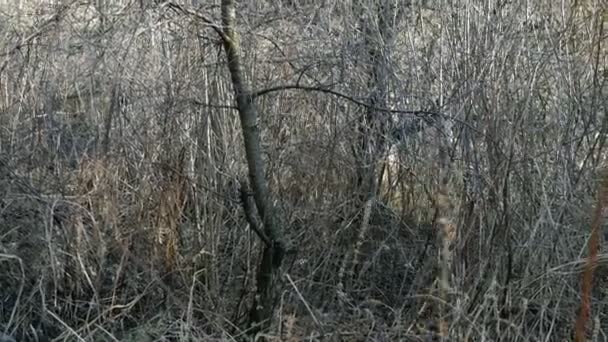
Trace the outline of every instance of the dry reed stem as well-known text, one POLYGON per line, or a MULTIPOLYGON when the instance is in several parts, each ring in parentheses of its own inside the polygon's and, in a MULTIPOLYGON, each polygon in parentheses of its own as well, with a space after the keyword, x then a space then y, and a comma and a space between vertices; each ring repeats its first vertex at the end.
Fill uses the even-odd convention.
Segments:
POLYGON ((356 241, 353 251, 353 259, 351 263, 351 268, 349 274, 352 277, 354 277, 357 267, 360 261, 359 259, 362 253, 361 251, 364 243, 365 243, 367 234, 370 227, 370 220, 372 209, 375 199, 375 197, 370 197, 366 202, 364 207, 363 216, 359 233, 358 238, 356 241))
POLYGON ((586 341, 586 324, 591 312, 591 295, 593 276, 593 271, 596 265, 598 257, 599 241, 599 232, 608 198, 608 168, 602 169, 600 188, 597 203, 593 215, 591 227, 591 234, 589 242, 589 258, 583 274, 581 290, 581 305, 575 328, 575 342, 581 342, 586 341))
MULTIPOLYGON (((455 240, 457 231, 456 227, 450 219, 450 200, 446 189, 442 189, 438 195, 437 205, 440 212, 440 216, 437 222, 440 230, 439 236, 441 249, 440 254, 440 276, 439 280, 440 292, 440 297, 444 303, 449 303, 448 295, 451 291, 450 280, 452 272, 453 254, 452 256, 451 247, 455 240)), ((439 320, 438 324, 439 332, 439 336, 443 339, 448 338, 449 332, 449 325, 446 319, 447 315, 447 310, 445 304, 439 303, 439 320)))

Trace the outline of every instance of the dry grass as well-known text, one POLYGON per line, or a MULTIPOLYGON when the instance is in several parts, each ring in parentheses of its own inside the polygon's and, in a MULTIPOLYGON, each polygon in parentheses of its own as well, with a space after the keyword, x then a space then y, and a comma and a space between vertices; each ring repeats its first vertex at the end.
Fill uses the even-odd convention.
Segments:
MULTIPOLYGON (((370 93, 360 56, 359 16, 340 2, 269 5, 264 2, 241 2, 239 22, 247 77, 258 90, 283 84, 322 85, 346 96, 336 97, 324 93, 289 89, 258 98, 267 175, 290 250, 281 271, 271 327, 253 337, 247 327, 262 243, 249 226, 239 199, 239 180, 247 177, 240 127, 224 62, 213 33, 200 23, 150 3, 115 2, 102 9, 96 2, 67 2, 59 8, 38 0, 0 12, 0 320, 0 341, 41 341, 556 341, 571 340, 581 298, 591 306, 585 328, 590 341, 604 341, 608 332, 608 254, 587 257, 589 238, 589 218, 599 186, 595 175, 605 161, 605 11, 598 0, 558 8, 556 2, 498 2, 458 1, 452 7, 408 9, 387 57, 388 109, 431 109, 450 119, 432 122, 373 157, 379 188, 363 200, 357 184, 358 169, 356 121, 365 109, 355 104, 370 93), (594 274, 581 294, 580 274, 594 274)), ((416 120, 415 116, 393 112, 394 122, 416 120)), ((394 132, 369 132, 388 140, 394 132)), ((216 7, 200 9, 211 16, 216 7)))

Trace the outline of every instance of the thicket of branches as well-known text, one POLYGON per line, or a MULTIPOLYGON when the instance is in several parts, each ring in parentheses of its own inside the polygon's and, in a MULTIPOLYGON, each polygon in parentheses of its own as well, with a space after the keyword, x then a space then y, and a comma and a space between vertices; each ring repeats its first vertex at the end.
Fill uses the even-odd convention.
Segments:
MULTIPOLYGON (((272 282, 270 319, 262 322, 250 315, 261 300, 256 290, 265 240, 261 227, 268 225, 254 204, 241 123, 226 52, 226 37, 218 1, 29 1, 0 3, 0 331, 21 341, 62 341, 244 340, 253 333, 268 340, 361 340, 536 341, 571 339, 581 300, 580 274, 584 265, 599 171, 606 159, 608 58, 606 44, 606 1, 406 1, 392 0, 308 1, 241 1, 236 4, 236 41, 248 98, 257 110, 269 205, 276 213, 285 254, 272 282)), ((600 253, 593 281, 589 337, 598 342, 608 338, 608 256, 600 253)))

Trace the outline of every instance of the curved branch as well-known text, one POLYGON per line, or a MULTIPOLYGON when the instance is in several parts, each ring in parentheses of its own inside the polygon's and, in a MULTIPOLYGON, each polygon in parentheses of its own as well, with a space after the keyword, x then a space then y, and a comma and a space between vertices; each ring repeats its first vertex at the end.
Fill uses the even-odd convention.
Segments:
POLYGON ((213 29, 220 37, 224 41, 229 39, 223 31, 221 26, 213 22, 213 20, 198 11, 184 7, 182 5, 171 2, 166 2, 161 5, 161 7, 166 7, 180 13, 189 15, 196 18, 200 20, 209 27, 213 29))
POLYGON ((296 84, 289 84, 287 85, 280 85, 256 91, 250 93, 250 97, 254 100, 258 97, 264 96, 276 92, 288 90, 300 90, 310 92, 318 92, 327 94, 344 99, 357 105, 367 109, 371 109, 375 111, 396 114, 408 114, 420 117, 438 117, 446 120, 450 120, 460 124, 477 133, 482 133, 464 120, 458 119, 446 114, 432 111, 420 110, 408 110, 392 109, 371 105, 355 98, 355 97, 330 89, 316 86, 307 86, 296 84))
POLYGON ((329 94, 349 101, 360 106, 382 112, 402 114, 427 115, 432 116, 446 116, 440 113, 421 110, 397 110, 373 106, 366 103, 351 96, 331 89, 313 86, 305 86, 297 84, 291 85, 283 85, 272 87, 250 93, 253 99, 275 92, 287 90, 294 90, 294 89, 312 92, 317 92, 329 94))

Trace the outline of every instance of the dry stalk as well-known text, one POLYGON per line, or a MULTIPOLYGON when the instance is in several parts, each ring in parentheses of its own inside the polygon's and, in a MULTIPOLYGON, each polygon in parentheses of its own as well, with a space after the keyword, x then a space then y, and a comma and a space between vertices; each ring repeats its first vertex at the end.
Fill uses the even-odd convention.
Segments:
POLYGON ((186 200, 186 188, 187 180, 183 172, 184 149, 183 148, 177 160, 172 162, 172 166, 167 168, 167 173, 160 196, 157 221, 157 243, 164 248, 163 254, 163 258, 167 272, 173 272, 180 254, 179 251, 180 224, 186 200))
POLYGON ((589 258, 583 273, 581 291, 581 305, 575 328, 575 342, 581 342, 586 341, 586 325, 591 313, 591 296, 593 276, 593 272, 596 266, 598 260, 599 238, 599 233, 608 202, 608 168, 604 168, 601 174, 599 194, 596 206, 593 215, 591 227, 591 235, 589 241, 589 258))
POLYGON ((440 216, 437 222, 439 226, 440 230, 439 238, 441 247, 440 256, 440 275, 439 279, 440 295, 441 301, 439 302, 439 333, 442 339, 446 339, 449 333, 448 330, 449 325, 446 319, 447 315, 447 307, 445 303, 449 303, 449 294, 451 290, 450 280, 452 272, 453 258, 453 254, 451 248, 455 240, 457 231, 456 226, 449 217, 449 213, 450 203, 445 191, 439 194, 437 204, 440 211, 440 216))
POLYGON ((372 208, 375 198, 376 197, 372 197, 367 200, 364 207, 363 216, 360 229, 358 238, 355 244, 353 251, 353 258, 350 269, 349 274, 353 276, 355 275, 355 271, 360 261, 361 250, 364 243, 366 239, 367 233, 369 229, 369 224, 372 208))

